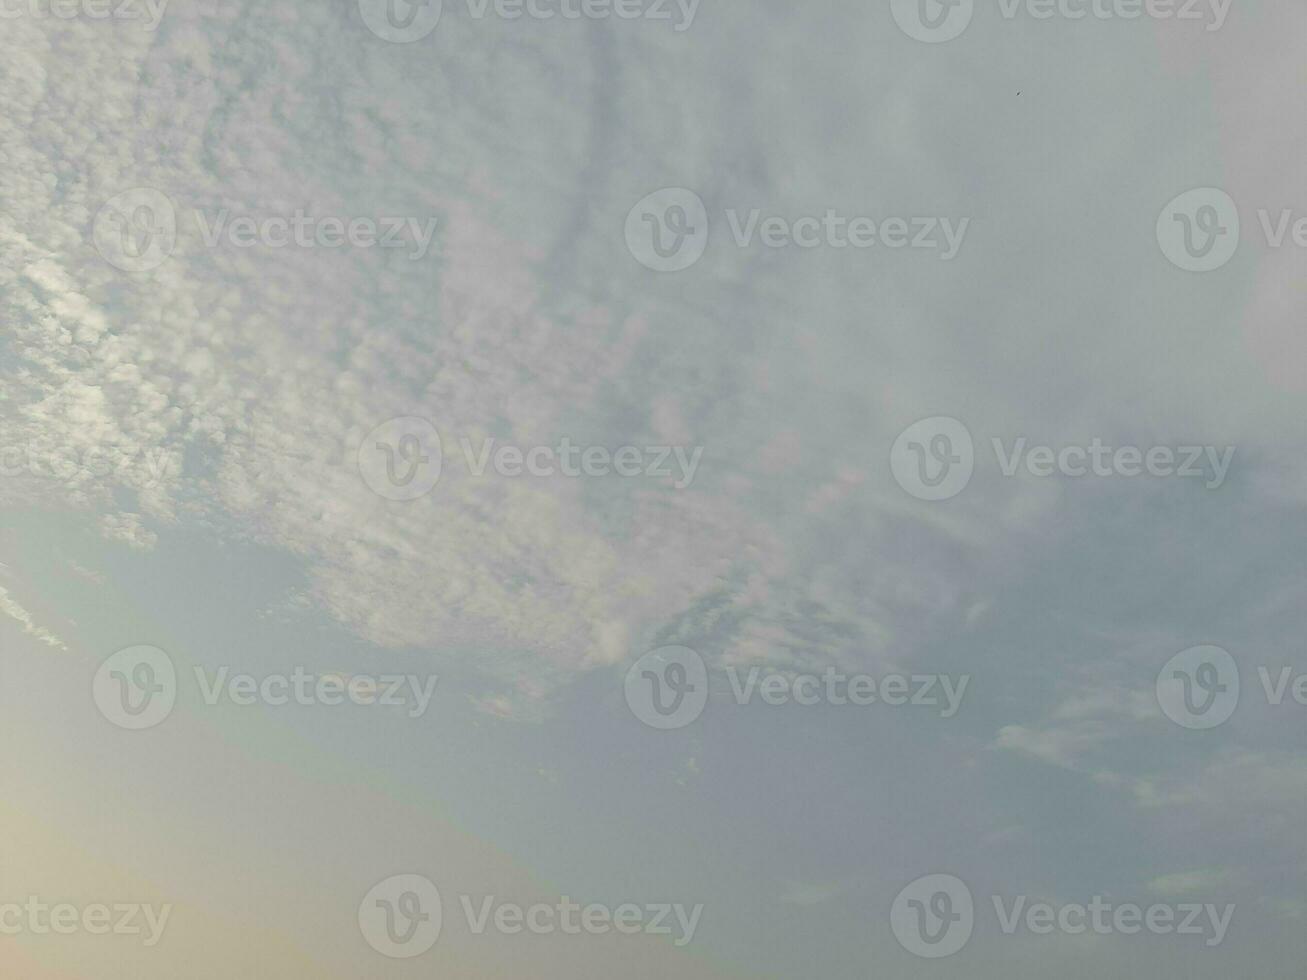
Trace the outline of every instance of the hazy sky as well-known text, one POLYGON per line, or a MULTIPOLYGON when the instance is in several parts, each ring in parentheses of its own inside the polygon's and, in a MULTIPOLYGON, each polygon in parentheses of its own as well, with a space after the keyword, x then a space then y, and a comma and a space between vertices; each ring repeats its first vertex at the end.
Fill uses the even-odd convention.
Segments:
POLYGON ((1269 0, 874 0, 664 0, 407 1, 0 0, 0 738, 0 972, 25 980, 427 977, 648 978, 1298 978, 1306 951, 1307 589, 1307 223, 1301 53, 1307 10, 1269 0), (1075 928, 1094 903, 1154 912, 1153 928, 1075 928), (563 929, 564 898, 609 923, 626 907, 632 928, 563 929), (96 907, 141 906, 139 931, 86 925, 96 907), (30 900, 75 908, 78 925, 44 930, 30 900), (538 935, 494 910, 546 905, 538 935), (1157 925, 1195 906, 1194 932, 1157 925))

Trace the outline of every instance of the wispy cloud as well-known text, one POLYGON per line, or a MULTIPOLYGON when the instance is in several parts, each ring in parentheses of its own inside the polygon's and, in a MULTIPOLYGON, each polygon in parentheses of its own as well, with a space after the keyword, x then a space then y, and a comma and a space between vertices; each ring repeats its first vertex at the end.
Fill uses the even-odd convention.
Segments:
POLYGON ((33 619, 31 615, 4 587, 0 587, 0 612, 21 624, 26 634, 53 648, 61 650, 67 650, 66 644, 57 636, 48 630, 38 625, 33 619))

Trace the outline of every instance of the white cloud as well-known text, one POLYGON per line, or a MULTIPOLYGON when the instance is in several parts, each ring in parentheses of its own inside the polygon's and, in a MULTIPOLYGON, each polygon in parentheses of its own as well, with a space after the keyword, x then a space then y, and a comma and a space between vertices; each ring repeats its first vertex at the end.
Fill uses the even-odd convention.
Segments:
POLYGON ((31 615, 18 601, 11 596, 7 589, 0 587, 0 612, 21 624, 26 634, 51 647, 61 650, 68 650, 67 646, 59 637, 42 627, 36 624, 31 615))

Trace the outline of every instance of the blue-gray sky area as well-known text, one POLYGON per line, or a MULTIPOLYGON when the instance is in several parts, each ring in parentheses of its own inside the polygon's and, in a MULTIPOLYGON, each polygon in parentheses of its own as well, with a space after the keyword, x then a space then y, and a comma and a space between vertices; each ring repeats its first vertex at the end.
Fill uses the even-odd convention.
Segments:
POLYGON ((303 0, 0 0, 0 973, 24 980, 482 978, 743 980, 972 977, 976 980, 1298 978, 1307 949, 1307 647, 1307 327, 1307 126, 1300 111, 1307 9, 1268 0, 303 0))

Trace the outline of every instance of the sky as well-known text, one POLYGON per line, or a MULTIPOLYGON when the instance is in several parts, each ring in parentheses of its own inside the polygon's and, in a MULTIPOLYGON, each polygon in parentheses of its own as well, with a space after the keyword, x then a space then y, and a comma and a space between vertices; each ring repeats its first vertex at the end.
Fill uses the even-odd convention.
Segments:
POLYGON ((954 0, 682 0, 401 1, 0 0, 0 855, 0 973, 29 980, 193 978, 910 978, 1297 977, 1307 948, 1306 675, 1307 203, 1297 102, 1307 10, 1263 0, 954 0))

